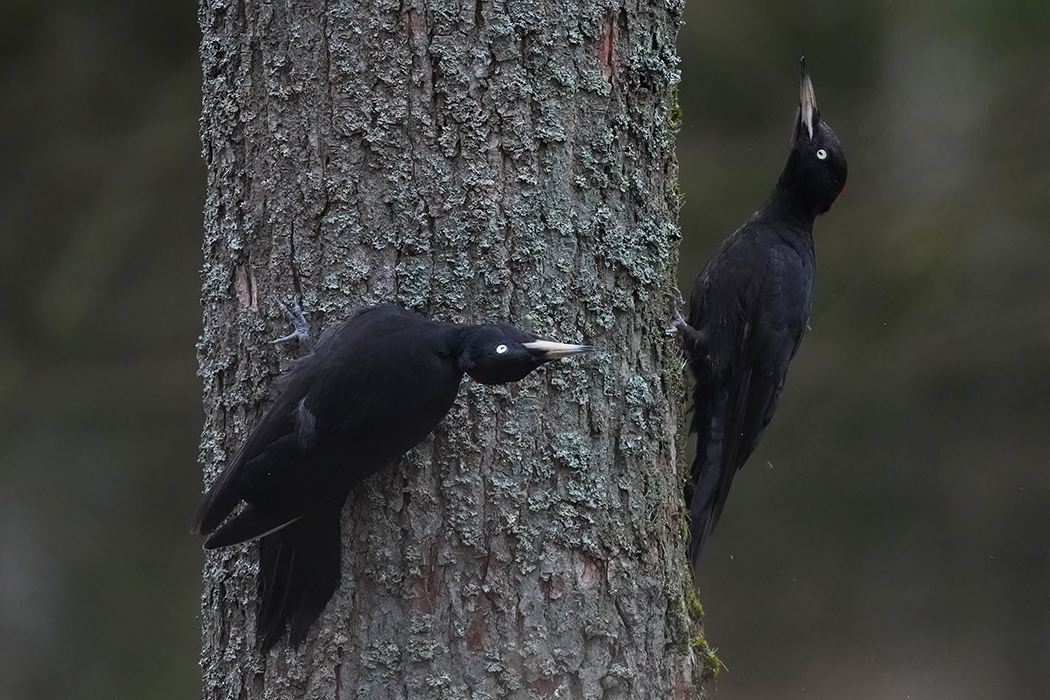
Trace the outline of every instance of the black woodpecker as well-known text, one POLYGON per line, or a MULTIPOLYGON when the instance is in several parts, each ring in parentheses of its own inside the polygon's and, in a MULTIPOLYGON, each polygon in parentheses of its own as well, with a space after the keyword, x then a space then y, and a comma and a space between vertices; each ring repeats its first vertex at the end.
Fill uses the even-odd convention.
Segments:
POLYGON ((422 441, 451 409, 464 373, 484 385, 519 381, 547 361, 591 351, 592 347, 548 342, 504 324, 466 325, 430 321, 416 313, 392 305, 361 309, 346 322, 325 332, 312 352, 299 360, 280 381, 282 391, 207 493, 193 523, 193 532, 210 536, 204 545, 207 550, 260 539, 259 608, 257 619, 257 644, 265 654, 289 628, 290 643, 297 648, 339 585, 341 553, 340 512, 351 488, 422 441))
POLYGON ((679 334, 695 382, 691 428, 697 435, 697 445, 686 495, 691 517, 690 559, 695 571, 702 548, 721 515, 733 478, 758 444, 777 407, 789 365, 806 330, 811 310, 815 261, 812 231, 815 218, 828 211, 845 186, 848 165, 839 139, 819 115, 807 63, 802 58, 799 113, 787 162, 766 202, 725 241, 695 279, 685 320, 675 308, 676 321, 669 331, 679 334))

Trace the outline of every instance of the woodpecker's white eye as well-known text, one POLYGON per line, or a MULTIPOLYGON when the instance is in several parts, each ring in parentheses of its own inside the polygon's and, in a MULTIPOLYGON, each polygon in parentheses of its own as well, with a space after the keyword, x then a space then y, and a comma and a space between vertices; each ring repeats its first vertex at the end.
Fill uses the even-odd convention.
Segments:
POLYGON ((824 160, 827 158, 828 154, 825 149, 821 148, 816 151, 816 157, 820 160, 824 160))
POLYGON ((504 354, 508 351, 508 347, 504 344, 500 344, 495 348, 495 352, 498 354, 504 354))

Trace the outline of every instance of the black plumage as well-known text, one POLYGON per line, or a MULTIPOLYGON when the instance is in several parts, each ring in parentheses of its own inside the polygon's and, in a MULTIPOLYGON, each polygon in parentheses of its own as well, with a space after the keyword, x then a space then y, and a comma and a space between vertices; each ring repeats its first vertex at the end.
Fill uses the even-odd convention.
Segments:
POLYGON ((547 361, 591 350, 589 346, 550 343, 505 324, 467 325, 431 321, 397 306, 381 306, 362 309, 346 322, 325 332, 312 353, 299 360, 281 380, 281 393, 207 493, 195 519, 193 531, 210 536, 204 546, 209 550, 261 538, 257 637, 260 648, 268 651, 288 627, 292 645, 301 643, 338 586, 340 577, 340 511, 351 487, 398 458, 427 436, 452 407, 464 372, 480 383, 499 384, 520 380, 547 361))
POLYGON ((790 362, 799 346, 810 318, 815 261, 812 233, 815 217, 828 211, 844 187, 847 175, 846 159, 840 142, 819 114, 808 69, 803 58, 799 113, 787 162, 769 198, 719 249, 697 276, 690 297, 687 320, 678 315, 674 326, 682 341, 694 380, 692 429, 697 435, 697 447, 686 495, 691 517, 690 560, 696 565, 702 549, 721 514, 734 476, 757 446, 776 409, 790 362))

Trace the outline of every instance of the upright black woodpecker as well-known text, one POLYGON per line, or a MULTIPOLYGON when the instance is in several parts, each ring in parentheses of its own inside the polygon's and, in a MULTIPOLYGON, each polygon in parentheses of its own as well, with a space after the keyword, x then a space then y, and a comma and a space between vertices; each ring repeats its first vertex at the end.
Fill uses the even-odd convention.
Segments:
POLYGON ((518 381, 549 360, 591 351, 592 347, 548 342, 504 324, 466 325, 430 321, 416 313, 392 305, 361 309, 346 322, 325 332, 312 352, 298 361, 281 380, 280 394, 207 493, 193 523, 194 532, 210 536, 203 546, 210 550, 260 538, 258 646, 264 652, 271 648, 288 627, 291 645, 299 646, 339 585, 341 553, 340 512, 351 488, 422 441, 451 409, 464 373, 485 385, 518 381))
POLYGON ((771 194, 762 206, 725 241, 695 279, 685 320, 675 308, 676 321, 670 331, 679 334, 694 379, 692 429, 697 435, 697 445, 686 495, 691 517, 690 559, 695 571, 702 548, 721 515, 733 478, 758 444, 777 407, 789 365, 806 330, 811 310, 815 260, 812 233, 814 218, 828 211, 846 184, 847 164, 842 146, 830 127, 820 117, 807 64, 801 59, 800 107, 788 160, 771 194))

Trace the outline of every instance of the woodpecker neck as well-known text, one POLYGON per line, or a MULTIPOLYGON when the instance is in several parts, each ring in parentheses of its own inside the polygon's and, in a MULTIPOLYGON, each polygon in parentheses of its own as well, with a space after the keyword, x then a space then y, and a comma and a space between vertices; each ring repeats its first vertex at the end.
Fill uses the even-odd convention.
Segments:
POLYGON ((442 323, 441 335, 444 342, 445 353, 453 358, 460 369, 464 371, 464 359, 472 332, 477 326, 453 323, 442 323))
POLYGON ((821 212, 820 208, 805 191, 800 191, 792 186, 784 171, 781 175, 776 186, 758 212, 759 218, 766 221, 788 224, 795 228, 802 229, 811 235, 814 220, 821 212))
POLYGON ((480 381, 475 372, 476 354, 472 349, 472 342, 481 326, 457 324, 449 333, 449 345, 458 368, 461 372, 465 373, 473 380, 480 381))

